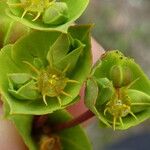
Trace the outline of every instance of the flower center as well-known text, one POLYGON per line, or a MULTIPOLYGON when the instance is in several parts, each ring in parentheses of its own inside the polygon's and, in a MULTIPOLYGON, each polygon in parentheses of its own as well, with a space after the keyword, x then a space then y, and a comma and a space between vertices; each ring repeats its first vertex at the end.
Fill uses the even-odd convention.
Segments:
POLYGON ((130 112, 130 105, 129 107, 126 103, 125 105, 122 100, 118 99, 116 100, 114 100, 116 101, 112 103, 114 104, 110 103, 112 104, 108 104, 107 108, 108 106, 108 112, 112 115, 118 118, 120 117, 124 117, 128 115, 130 112))
POLYGON ((52 3, 56 1, 57 0, 49 0, 51 1, 47 0, 21 0, 21 2, 19 3, 11 3, 13 4, 8 3, 9 6, 12 7, 21 7, 25 10, 24 11, 21 17, 22 19, 28 12, 31 13, 33 15, 35 15, 34 19, 31 21, 34 21, 38 19, 47 7, 51 5, 52 3), (35 14, 36 12, 36 16, 35 14))
POLYGON ((69 66, 68 66, 62 71, 58 70, 54 68, 50 68, 49 66, 44 69, 40 70, 39 70, 34 66, 30 63, 26 61, 23 62, 26 64, 36 73, 37 77, 34 77, 35 83, 36 81, 36 85, 35 89, 37 89, 39 93, 41 93, 43 100, 46 105, 48 105, 46 100, 46 96, 51 97, 56 97, 58 99, 60 106, 62 102, 62 101, 60 97, 62 95, 69 96, 67 97, 72 97, 71 95, 64 91, 64 90, 67 85, 67 83, 79 83, 78 81, 74 80, 72 80, 66 77, 66 71, 67 71, 69 66))
POLYGON ((130 114, 136 119, 137 119, 133 112, 131 110, 131 106, 130 99, 127 95, 127 89, 120 90, 122 89, 119 88, 117 89, 116 90, 115 96, 106 104, 106 107, 104 111, 104 114, 105 116, 107 111, 113 118, 113 129, 115 130, 116 123, 119 119, 120 124, 123 126, 123 122, 122 117, 126 117, 129 113, 130 114))
POLYGON ((62 74, 64 73, 51 69, 47 69, 49 70, 42 70, 38 77, 37 78, 37 85, 38 89, 42 94, 43 96, 56 97, 62 93, 63 93, 64 88, 65 88, 69 79, 66 76, 65 78, 65 74, 62 74))

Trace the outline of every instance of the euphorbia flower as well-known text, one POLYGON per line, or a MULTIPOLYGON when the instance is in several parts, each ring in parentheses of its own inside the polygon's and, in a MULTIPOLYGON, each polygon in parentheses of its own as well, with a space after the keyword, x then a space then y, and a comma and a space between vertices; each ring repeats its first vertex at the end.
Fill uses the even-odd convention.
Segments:
POLYGON ((64 31, 66 32, 69 25, 77 19, 83 12, 87 6, 89 2, 89 0, 75 0, 77 1, 71 0, 65 0, 61 1, 53 0, 8 0, 7 3, 9 5, 8 14, 10 17, 22 23, 31 28, 42 30, 55 30, 64 31))
POLYGON ((60 32, 48 32, 34 31, 25 36, 18 41, 13 45, 9 45, 3 48, 0 54, 0 67, 3 71, 0 76, 0 85, 1 93, 5 102, 9 105, 10 109, 10 113, 33 114, 43 114, 50 113, 56 110, 62 109, 75 102, 79 99, 78 95, 83 82, 85 81, 90 71, 91 67, 91 53, 90 40, 89 36, 90 26, 76 26, 69 28, 68 34, 64 34, 60 32), (76 34, 77 32, 78 29, 78 34, 76 34))
POLYGON ((150 82, 148 78, 144 73, 140 67, 133 61, 135 60, 125 57, 120 51, 111 51, 105 53, 102 57, 100 61, 99 60, 93 69, 91 74, 91 78, 87 81, 86 95, 85 102, 90 109, 99 118, 102 123, 110 127, 112 126, 114 130, 117 129, 126 129, 132 126, 134 126, 142 122, 150 117, 150 82))

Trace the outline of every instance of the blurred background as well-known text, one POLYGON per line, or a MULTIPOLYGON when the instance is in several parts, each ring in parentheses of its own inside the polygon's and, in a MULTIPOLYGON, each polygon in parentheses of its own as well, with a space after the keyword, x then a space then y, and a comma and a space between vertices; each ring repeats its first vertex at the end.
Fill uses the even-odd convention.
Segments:
MULTIPOLYGON (((94 23, 95 25, 93 29, 93 36, 102 46, 106 50, 117 49, 122 51, 129 56, 134 58, 136 62, 138 62, 142 67, 150 78, 150 0, 90 0, 90 4, 88 8, 82 16, 78 21, 78 23, 94 23)), ((150 150, 150 120, 149 120, 138 126, 125 131, 112 131, 112 129, 103 129, 99 127, 97 120, 93 120, 93 123, 87 127, 87 131, 90 137, 95 150, 150 150)))

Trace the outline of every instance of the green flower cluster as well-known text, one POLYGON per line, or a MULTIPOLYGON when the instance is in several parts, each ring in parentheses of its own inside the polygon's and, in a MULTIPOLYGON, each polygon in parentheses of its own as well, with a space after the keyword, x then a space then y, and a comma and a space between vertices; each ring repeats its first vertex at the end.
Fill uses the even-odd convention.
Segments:
POLYGON ((46 124, 49 124, 49 129, 52 124, 57 124, 71 119, 71 116, 63 109, 77 102, 80 98, 79 93, 82 85, 90 72, 91 66, 92 66, 90 36, 91 25, 75 26, 70 26, 70 24, 80 16, 88 4, 88 0, 84 0, 82 1, 78 0, 75 2, 72 0, 59 1, 39 0, 9 0, 6 2, 0 2, 0 25, 2 25, 0 29, 0 66, 1 70, 0 79, 0 92, 4 105, 4 116, 12 121, 15 125, 27 146, 31 150, 59 150, 71 148, 72 150, 83 149, 91 150, 90 144, 82 128, 77 126, 77 127, 57 133, 45 133, 44 128, 45 128, 45 124, 34 133, 34 125, 36 116, 45 114, 48 116, 46 124))
POLYGON ((123 130, 136 125, 142 122, 150 117, 150 82, 148 78, 137 64, 132 59, 125 57, 120 51, 114 51, 106 52, 94 67, 91 74, 91 78, 88 79, 87 84, 85 102, 87 106, 100 120, 102 124, 109 127, 113 127, 114 130, 119 129, 123 130))

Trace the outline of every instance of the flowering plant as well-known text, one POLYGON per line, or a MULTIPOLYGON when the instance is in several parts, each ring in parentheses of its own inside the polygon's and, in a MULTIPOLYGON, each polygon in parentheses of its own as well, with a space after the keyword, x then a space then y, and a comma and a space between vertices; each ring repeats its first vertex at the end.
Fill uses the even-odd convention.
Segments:
POLYGON ((91 29, 92 25, 73 25, 75 20, 81 15, 87 6, 89 0, 59 0, 9 0, 7 1, 0 1, 0 49, 0 67, 1 71, 0 76, 0 92, 4 110, 4 117, 12 121, 18 130, 29 150, 92 150, 91 145, 83 129, 79 124, 94 116, 98 118, 101 126, 113 128, 115 130, 124 130, 136 125, 150 118, 150 81, 141 68, 133 59, 126 57, 118 50, 109 51, 103 54, 92 68, 91 39, 91 29), (85 84, 85 93, 84 102, 88 110, 77 118, 73 118, 66 109, 71 105, 78 103, 80 99, 80 89, 85 84))

